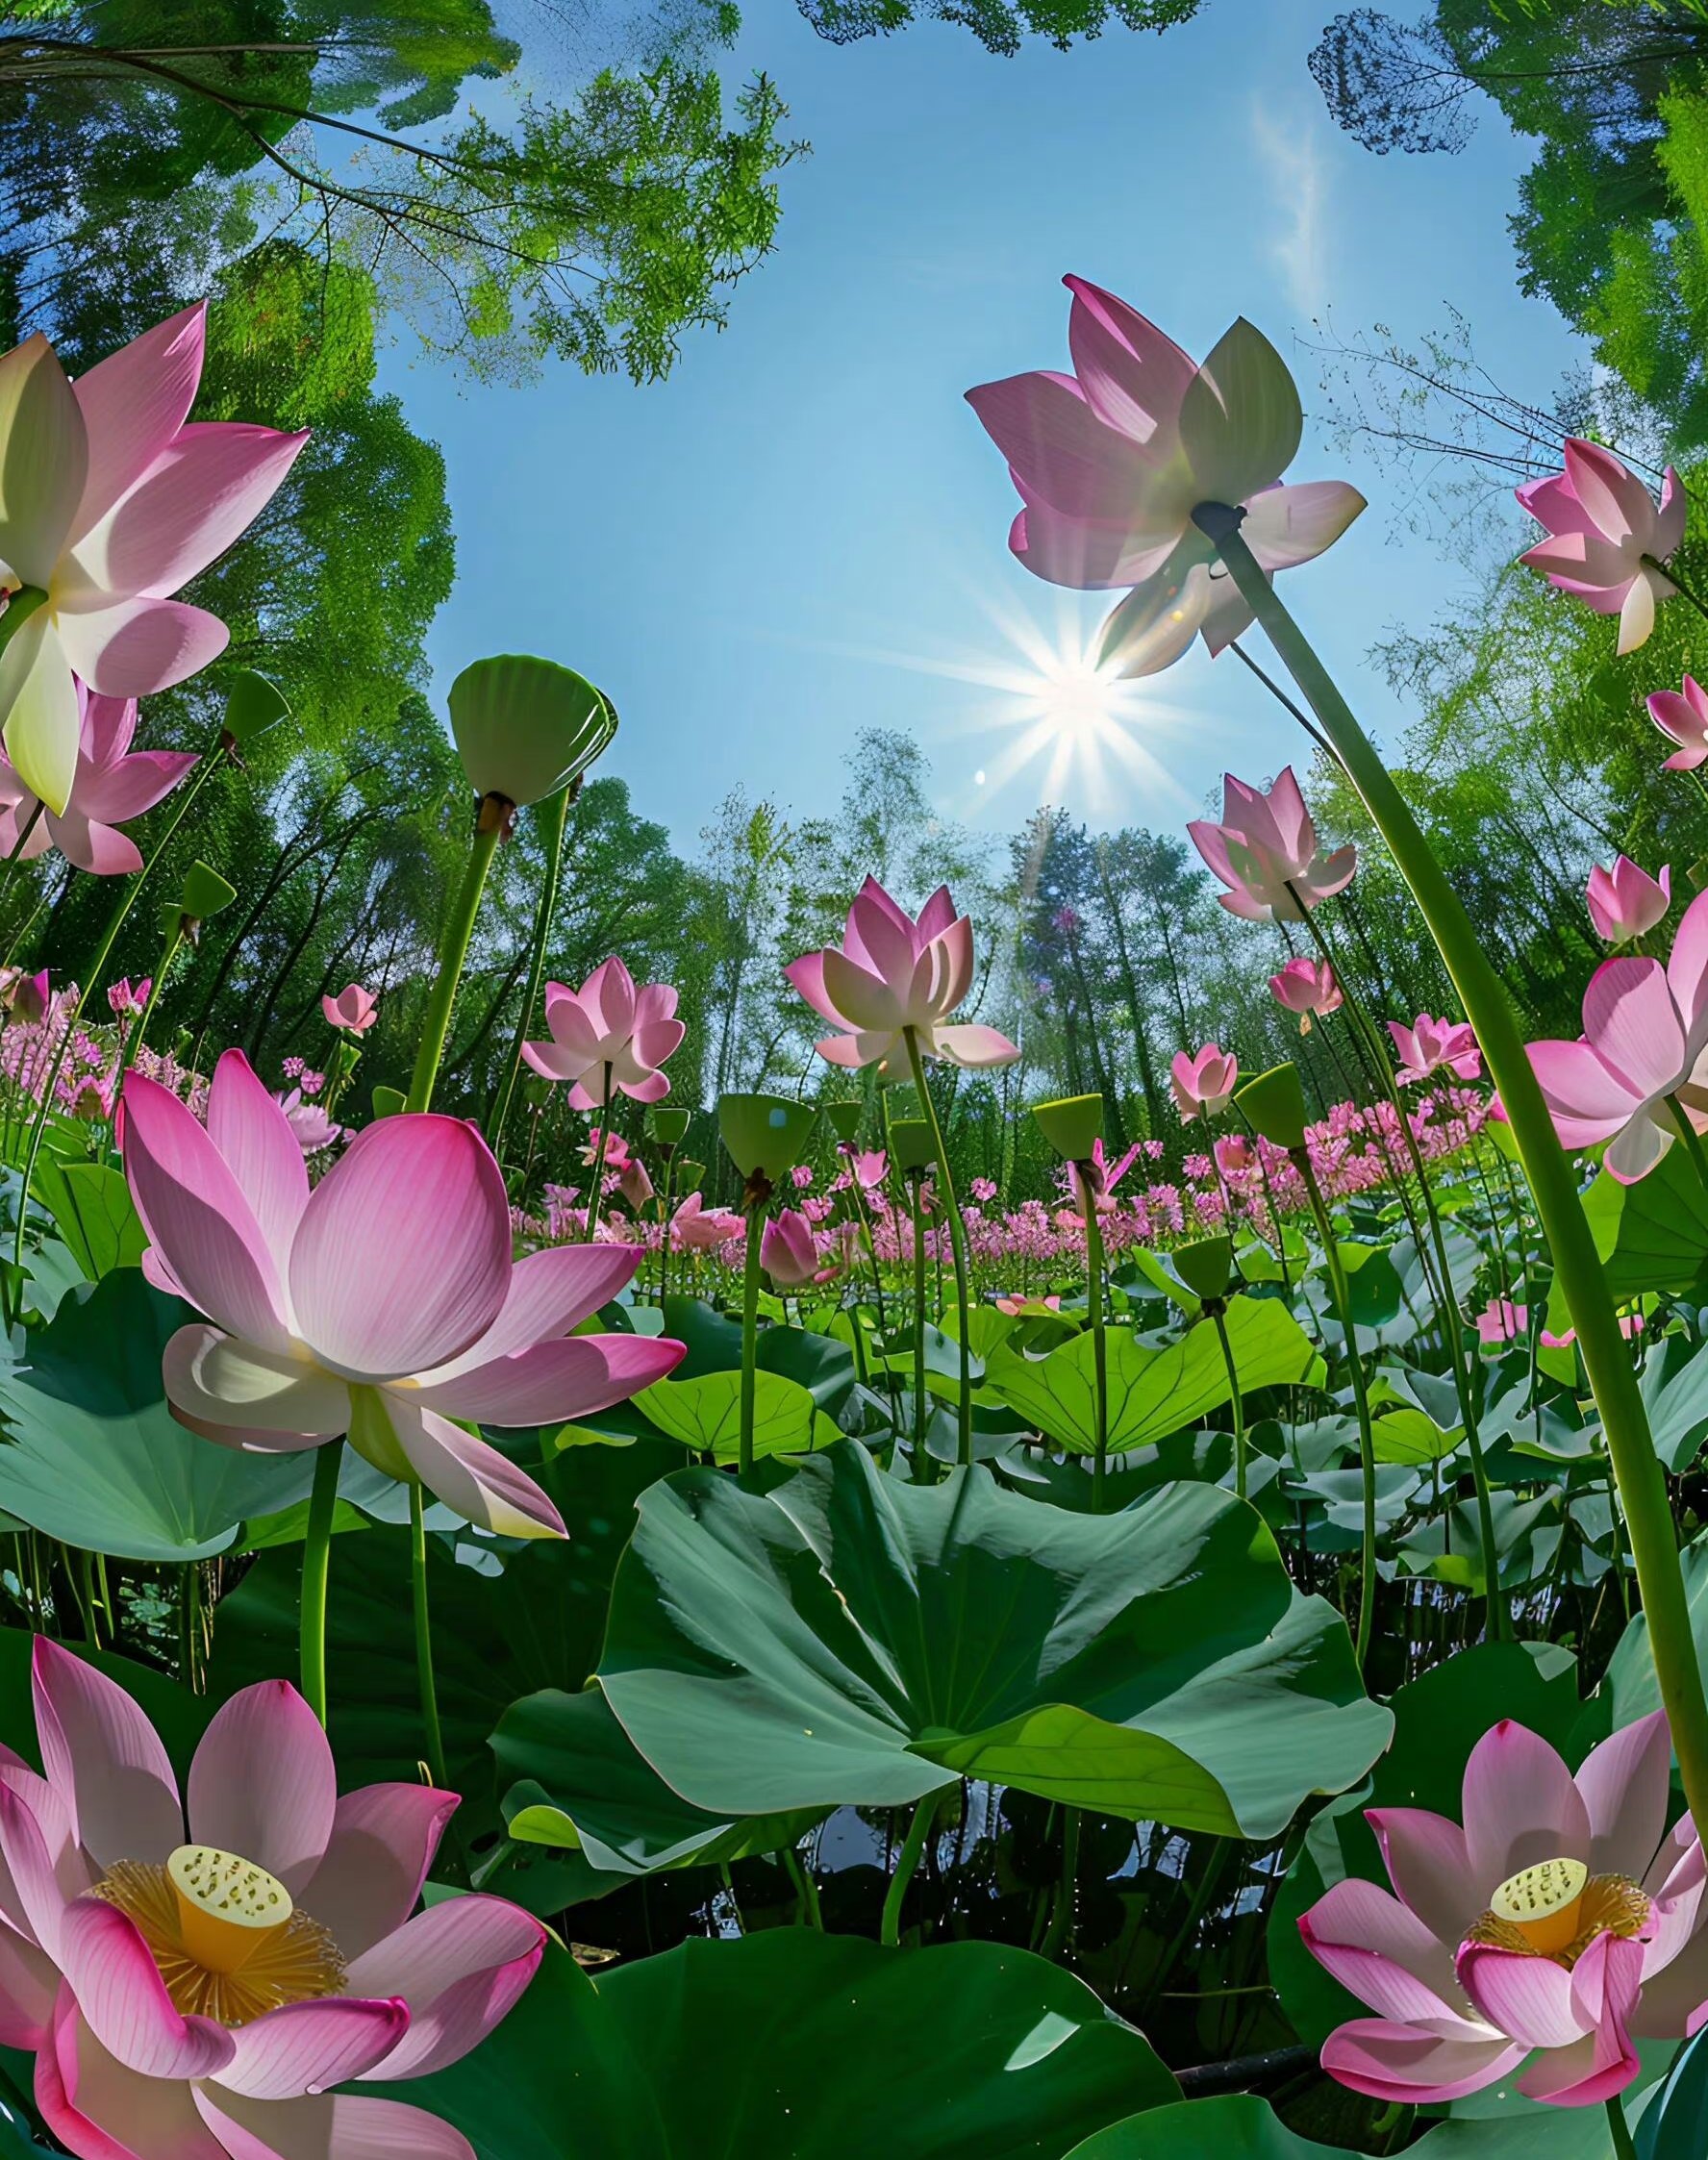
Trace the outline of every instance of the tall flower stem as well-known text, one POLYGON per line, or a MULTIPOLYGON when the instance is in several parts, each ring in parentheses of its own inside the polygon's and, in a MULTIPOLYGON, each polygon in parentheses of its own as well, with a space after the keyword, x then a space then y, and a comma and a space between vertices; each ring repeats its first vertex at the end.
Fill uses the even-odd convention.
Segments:
POLYGON ((1359 1354, 1347 1281, 1327 1205, 1304 1146, 1293 1150, 1293 1159, 1304 1184, 1323 1249, 1335 1316, 1343 1330, 1344 1345, 1350 1373, 1360 1440, 1363 1507, 1359 1609, 1355 1639, 1356 1660, 1362 1671, 1370 1639, 1376 1588, 1376 1501, 1373 1430, 1362 1360, 1359 1354))
POLYGON ((438 972, 431 992, 405 1108, 414 1114, 428 1111, 444 1052, 456 996, 491 863, 513 807, 504 797, 490 793, 481 799, 463 880, 444 920, 438 958, 438 972))
POLYGON ((1636 2147, 1624 2115, 1621 2100, 1617 2096, 1608 2098, 1604 2104, 1609 2128, 1610 2146, 1615 2160, 1637 2160, 1636 2147))
POLYGON ((324 1727, 327 1712, 325 1632, 330 1549, 344 1444, 341 1439, 327 1443, 316 1450, 304 1549, 299 1602, 299 1657, 303 1695, 324 1727))
POLYGON ((1206 1308, 1217 1332, 1230 1390, 1231 1409, 1234 1422, 1236 1494, 1241 1499, 1246 1498, 1248 1482, 1247 1441, 1243 1400, 1236 1361, 1226 1325, 1224 1300, 1218 1298, 1209 1302, 1206 1308))
POLYGON ((748 1193, 742 1292, 741 1349, 740 1402, 739 1469, 743 1480, 753 1471, 756 1387, 757 1319, 765 1213, 764 1199, 751 1189, 748 1193))
POLYGON ((409 1484, 410 1507, 412 1599, 417 1676, 428 1768, 435 1785, 441 1791, 449 1789, 433 1659, 428 1585, 423 1487, 414 1478, 409 1484))
POLYGON ((907 1890, 917 1868, 936 1811, 938 1794, 928 1794, 917 1802, 903 1842, 883 1905, 880 1922, 880 1944, 892 1947, 899 1946, 901 1915, 907 1890))
POLYGON ((910 1026, 903 1030, 916 1089, 931 1128, 937 1163, 938 1180, 948 1221, 956 1293, 959 1337, 958 1458, 963 1467, 972 1464, 969 1292, 966 1233, 941 1124, 927 1082, 916 1029, 910 1026))
POLYGON ((539 808, 538 816, 546 834, 546 867, 536 909, 528 974, 515 1034, 507 1057, 505 1072, 490 1115, 490 1143, 494 1155, 503 1162, 502 1147, 522 1064, 522 1044, 527 1039, 540 997, 562 867, 568 814, 582 788, 579 777, 539 808))
POLYGON ((1341 985, 1345 1001, 1395 1116, 1397 1127, 1418 1182, 1435 1262, 1438 1310, 1469 1457, 1487 1588, 1486 1605, 1491 1634, 1496 1641, 1508 1638, 1512 1631, 1510 1611, 1498 1588, 1497 1554, 1491 1495, 1471 1378, 1465 1352, 1463 1317, 1453 1286, 1443 1225, 1432 1193, 1428 1169, 1375 1026, 1339 965, 1321 926, 1300 901, 1306 926, 1341 985))
POLYGON ((587 1243, 596 1241, 604 1195, 604 1171, 611 1127, 612 1062, 607 1060, 603 1066, 603 1090, 599 1112, 601 1119, 591 1170, 591 1181, 586 1223, 587 1243))
POLYGON ((1093 1511, 1100 1515, 1105 1509, 1108 1444, 1108 1392, 1104 1285, 1104 1249, 1098 1215, 1093 1165, 1088 1161, 1078 1166, 1078 1181, 1083 1202, 1088 1269, 1088 1293, 1093 1336, 1095 1432, 1093 1495, 1093 1511))
POLYGON ((927 1397, 924 1331, 925 1327, 927 1257, 925 1224, 922 1203, 923 1172, 913 1173, 909 1178, 913 1238, 912 1265, 914 1296, 913 1361, 914 1371, 913 1478, 916 1483, 931 1483, 931 1466, 927 1446, 927 1397))
POLYGON ((1205 503, 1193 513, 1305 697, 1419 904, 1485 1057, 1524 1168, 1600 1416, 1625 1515, 1662 1698, 1668 1713, 1687 1800, 1693 1811, 1708 1808, 1708 1703, 1696 1656, 1665 1480, 1626 1345, 1570 1165, 1561 1148, 1508 996, 1464 908, 1401 794, 1334 683, 1265 576, 1239 532, 1241 511, 1205 503))

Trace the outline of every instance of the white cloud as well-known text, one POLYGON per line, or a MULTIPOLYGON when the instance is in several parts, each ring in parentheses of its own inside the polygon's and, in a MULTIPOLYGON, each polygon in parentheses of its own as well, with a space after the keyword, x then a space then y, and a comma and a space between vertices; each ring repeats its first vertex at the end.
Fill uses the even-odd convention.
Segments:
POLYGON ((1316 131, 1319 115, 1301 100, 1290 110, 1276 113, 1270 100, 1254 101, 1251 135, 1261 179, 1272 204, 1277 229, 1270 238, 1267 251, 1282 277, 1291 303, 1305 318, 1319 316, 1328 304, 1328 170, 1316 131))

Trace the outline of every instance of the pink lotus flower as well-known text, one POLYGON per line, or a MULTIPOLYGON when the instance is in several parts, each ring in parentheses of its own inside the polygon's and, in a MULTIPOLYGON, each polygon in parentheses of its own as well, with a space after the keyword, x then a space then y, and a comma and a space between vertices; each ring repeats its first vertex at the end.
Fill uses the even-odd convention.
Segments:
POLYGON ((1568 2105, 1597 2104, 1624 2088, 1640 2069, 1632 2036, 1681 2036, 1697 2025, 1708 1990, 1708 1941, 1701 1935, 1704 1855, 1688 1817, 1667 1833, 1670 1747, 1665 1713, 1658 1712, 1616 1733, 1591 1752, 1574 1778, 1552 1746, 1510 1720, 1495 1725, 1474 1747, 1463 1776, 1463 1825, 1413 1807, 1368 1810, 1397 1896, 1360 1877, 1340 1881, 1299 1921, 1306 1947, 1339 1981, 1378 2014, 1342 2025, 1323 2046, 1322 2068, 1343 2084, 1387 2102, 1419 2104, 1451 2100, 1508 2078, 1530 2057, 1517 2086, 1531 2098, 1568 2105))
POLYGON ((1172 1091, 1182 1123, 1221 1115, 1227 1108, 1237 1088, 1240 1069, 1238 1060, 1211 1042, 1193 1056, 1184 1051, 1175 1054, 1170 1069, 1172 1091))
POLYGON ((624 1398, 670 1370, 685 1353, 681 1343, 625 1335, 571 1335, 631 1278, 641 1256, 635 1246, 566 1246, 535 1253, 515 1264, 503 1174, 473 1125, 442 1116, 400 1114, 364 1128, 312 1192, 292 1124, 236 1049, 221 1057, 212 1082, 206 1129, 170 1091, 133 1072, 124 1087, 124 1166, 150 1244, 142 1263, 151 1282, 197 1306, 212 1322, 183 1326, 165 1345, 163 1375, 172 1414, 192 1431, 239 1449, 292 1452, 346 1435, 359 1453, 399 1481, 417 1480, 467 1520, 510 1536, 562 1535, 563 1522, 543 1491, 464 1422, 528 1427, 574 1419, 624 1398))
POLYGON ((1042 1297, 1009 1294, 997 1296, 994 1300, 995 1309, 1007 1316, 1016 1317, 1043 1310, 1059 1313, 1062 1301, 1059 1293, 1042 1297))
POLYGON ((339 1796, 331 1749, 308 1704, 287 1682, 263 1682, 233 1696, 214 1717, 192 1761, 184 1797, 157 1732, 131 1695, 73 1654, 38 1638, 31 1675, 43 1776, 8 1750, 0 1764, 1 2035, 36 2055, 35 2099, 52 2135, 85 2160, 365 2160, 384 2151, 434 2160, 473 2160, 467 2141, 437 2117, 376 2093, 461 2059, 502 2021, 528 1985, 542 1955, 546 1930, 523 1910, 490 1895, 454 1896, 411 1918, 456 1795, 414 1784, 375 1785, 339 1796), (322 2097, 354 2079, 370 2090, 322 2097))
POLYGON ((1644 644, 1654 627, 1656 604, 1677 590, 1661 570, 1684 539, 1688 502, 1674 469, 1667 467, 1658 509, 1646 487, 1609 449, 1578 439, 1565 440, 1565 472, 1525 483, 1515 491, 1520 504, 1550 535, 1519 557, 1557 588, 1581 599, 1595 612, 1620 615, 1618 652, 1622 655, 1644 644))
POLYGON ((915 921, 870 875, 850 908, 842 944, 803 956, 786 967, 785 975, 812 1008, 843 1032, 816 1042, 817 1054, 840 1067, 854 1068, 882 1063, 902 1049, 905 1029, 913 1028, 921 1055, 974 1068, 1000 1067, 1017 1061, 1019 1049, 994 1028, 978 1024, 944 1024, 973 987, 973 947, 971 919, 956 916, 947 887, 938 888, 915 921))
POLYGON ((186 423, 199 383, 204 348, 204 308, 196 306, 149 330, 70 384, 52 347, 38 333, 0 359, 0 450, 11 477, 0 512, 0 552, 8 590, 30 585, 48 594, 0 656, 0 713, 7 753, 25 786, 58 815, 65 812, 74 785, 82 729, 74 676, 101 696, 129 700, 177 684, 219 655, 230 635, 217 617, 170 597, 232 544, 272 498, 308 437, 233 423, 186 423))
POLYGON ((1104 627, 1104 649, 1128 676, 1155 672, 1182 656, 1199 631, 1216 653, 1253 619, 1229 578, 1210 576, 1213 546, 1192 522, 1193 509, 1205 500, 1245 505, 1243 535, 1262 567, 1271 571, 1308 562, 1331 544, 1365 506, 1358 491, 1341 481, 1275 486, 1297 449, 1303 422, 1296 389, 1281 358, 1249 323, 1237 320, 1200 367, 1154 325, 1106 290, 1069 275, 1071 377, 1051 371, 1026 373, 973 389, 967 398, 1006 460, 1023 506, 1010 532, 1010 549, 1026 567, 1048 582, 1079 589, 1134 588, 1104 627))
POLYGON ((74 867, 96 875, 125 874, 141 868, 142 857, 134 842, 115 828, 145 812, 164 797, 198 761, 193 753, 130 752, 138 716, 136 701, 90 695, 79 683, 76 693, 81 718, 79 743, 68 801, 61 813, 44 806, 8 761, 0 758, 0 856, 31 861, 56 846, 74 867))
POLYGON ((1216 1170, 1222 1178, 1238 1178, 1248 1174, 1260 1167, 1260 1158, 1257 1150, 1245 1134, 1228 1134, 1216 1141, 1212 1152, 1216 1170))
POLYGON ((1656 880, 1621 853, 1611 871, 1596 864, 1590 872, 1587 888, 1587 905, 1595 931, 1602 940, 1615 946, 1634 942, 1663 920, 1670 908, 1670 867, 1664 867, 1656 880))
POLYGON ((16 967, 0 970, 0 1003, 13 1019, 27 1025, 36 1025, 45 1017, 53 1001, 49 971, 43 968, 32 976, 16 967))
POLYGON ((654 1197, 655 1189, 648 1172, 640 1159, 631 1155, 624 1161, 617 1179, 617 1189, 630 1207, 638 1211, 654 1197))
POLYGON ((345 1129, 333 1121, 324 1107, 305 1099, 305 1091, 299 1086, 274 1096, 284 1114, 305 1158, 317 1154, 343 1136, 345 1129))
POLYGON ((832 1279, 838 1270, 821 1265, 811 1224, 797 1210, 782 1210, 766 1222, 761 1241, 761 1265, 779 1290, 796 1289, 832 1279))
POLYGON ((999 1189, 995 1181, 985 1177, 976 1177, 969 1181, 968 1190, 970 1197, 976 1204, 983 1206, 996 1198, 999 1189))
MULTIPOLYGON (((1619 1319, 1620 1332, 1626 1341, 1633 1340, 1645 1331, 1645 1317, 1641 1311, 1632 1311, 1620 1315, 1619 1319)), ((1569 1327, 1559 1335, 1544 1331, 1540 1339, 1544 1345, 1554 1348, 1565 1348, 1573 1345, 1577 1339, 1575 1329, 1569 1327)))
POLYGON ((1708 694, 1691 675, 1683 676, 1681 692, 1662 691, 1651 693, 1646 700, 1647 710, 1656 726, 1681 747, 1663 762, 1663 769, 1691 770, 1700 766, 1708 757, 1708 694))
POLYGON ((138 1014, 145 1009, 152 987, 152 978, 143 978, 134 984, 129 978, 122 978, 108 988, 108 998, 111 1010, 117 1017, 138 1014))
POLYGON ((1303 955, 1292 958, 1268 982, 1273 995, 1284 1008, 1301 1017, 1301 1033, 1308 1032, 1311 1018, 1327 1015, 1342 1006, 1343 994, 1331 965, 1303 955))
POLYGON ((1403 1086, 1422 1081, 1444 1068, 1467 1081, 1476 1079, 1481 1071, 1481 1055, 1473 1031, 1468 1023, 1439 1019, 1421 1012, 1410 1027, 1396 1021, 1386 1022, 1399 1060, 1396 1078, 1403 1086))
POLYGON ((1086 1176, 1078 1163, 1070 1162, 1066 1166, 1067 1178, 1082 1221, 1088 1184, 1098 1214, 1110 1214, 1116 1211, 1115 1191, 1141 1152, 1136 1143, 1112 1164, 1107 1161, 1102 1138, 1093 1142, 1090 1178, 1086 1176))
POLYGON ((1314 824, 1292 768, 1286 767, 1268 791, 1254 789, 1230 774, 1224 776, 1223 821, 1194 820, 1186 828, 1206 866, 1229 891, 1217 896, 1225 910, 1249 920, 1302 920, 1305 912, 1346 888, 1356 871, 1356 848, 1348 845, 1325 857, 1319 853, 1314 824))
POLYGON ((322 1014, 330 1026, 360 1037, 369 1031, 377 1020, 378 1000, 374 993, 356 984, 351 984, 336 996, 322 995, 322 1014))
POLYGON ((883 1186, 888 1170, 887 1152, 883 1150, 849 1151, 847 1155, 849 1169, 854 1181, 863 1191, 871 1192, 883 1186))
POLYGON ((675 1017, 678 998, 674 987, 653 983, 638 990, 625 964, 614 955, 598 967, 577 992, 555 981, 546 985, 546 1019, 551 1041, 523 1043, 523 1056, 534 1069, 549 1080, 573 1082, 568 1101, 578 1110, 600 1107, 607 1099, 607 1080, 631 1098, 649 1103, 661 1100, 670 1093, 670 1083, 660 1067, 680 1045, 687 1030, 675 1017))
POLYGON ((1697 1131, 1708 1130, 1708 892, 1695 898, 1681 918, 1668 964, 1637 955, 1609 958, 1595 971, 1583 998, 1584 1036, 1575 1042, 1546 1041, 1529 1044, 1529 1054, 1562 1145, 1571 1150, 1607 1143, 1606 1168, 1620 1183, 1636 1183, 1656 1166, 1677 1136, 1671 1098, 1676 1096, 1697 1131))
POLYGON ((687 1196, 672 1216, 670 1227, 672 1241, 677 1246, 691 1250, 712 1250, 743 1234, 743 1224, 741 1217, 728 1209, 703 1209, 701 1194, 696 1192, 687 1196))
POLYGON ((1529 1309, 1507 1299, 1494 1298, 1491 1300, 1482 1312, 1476 1316, 1473 1323, 1481 1343, 1485 1347, 1494 1347, 1528 1334, 1529 1309))

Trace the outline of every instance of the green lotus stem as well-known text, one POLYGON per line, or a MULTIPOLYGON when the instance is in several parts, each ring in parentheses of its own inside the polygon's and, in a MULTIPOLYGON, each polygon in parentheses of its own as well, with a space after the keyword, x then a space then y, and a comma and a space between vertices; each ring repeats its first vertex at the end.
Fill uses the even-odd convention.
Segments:
POLYGON ((1620 2098, 1614 2096, 1604 2102, 1612 2151, 1616 2160, 1637 2160, 1636 2148, 1620 2098))
POLYGON ((910 1179, 913 1231, 914 1348, 914 1417, 913 1479, 916 1483, 931 1482, 931 1467, 926 1444, 927 1422, 927 1398, 924 1343, 927 1262, 922 1199, 923 1174, 918 1172, 910 1179))
POLYGON ((1693 1811, 1708 1807, 1708 1702, 1696 1655, 1665 1480, 1626 1344, 1570 1165, 1560 1144, 1505 990, 1459 899, 1394 781, 1319 659, 1269 585, 1239 532, 1240 511, 1206 503, 1193 513, 1310 705, 1419 907, 1481 1047, 1525 1170, 1600 1417, 1621 1498, 1661 1694, 1669 1717, 1686 1797, 1693 1811))
POLYGON ((590 1243, 595 1241, 602 1209, 604 1171, 610 1134, 611 1116, 612 1062, 607 1060, 603 1066, 603 1098, 599 1108, 601 1118, 591 1171, 591 1184, 587 1214, 586 1240, 590 1243))
POLYGON ((412 1479, 409 1486, 410 1501, 412 1597, 417 1676, 426 1747, 427 1765, 434 1783, 440 1791, 449 1790, 434 1668, 430 1618, 423 1490, 418 1480, 412 1479))
POLYGON ((1230 1389, 1231 1407, 1234 1423, 1236 1495, 1244 1500, 1248 1495, 1247 1440, 1243 1400, 1236 1362, 1225 1321, 1223 1301, 1218 1299, 1211 1301, 1209 1309, 1218 1340, 1230 1389))
POLYGON ((1355 1640, 1355 1657, 1362 1672, 1371 1633, 1376 1586, 1376 1510, 1374 1439, 1363 1365, 1358 1349, 1346 1276, 1336 1240, 1333 1223, 1305 1146, 1291 1151, 1293 1160, 1304 1182, 1324 1253, 1336 1319, 1343 1329, 1344 1346, 1350 1371, 1360 1441, 1363 1506, 1359 1611, 1355 1640))
POLYGON ((959 1329, 958 1460, 964 1468, 972 1464, 968 1269, 965 1230, 942 1128, 927 1082, 916 1030, 910 1026, 903 1030, 916 1089, 931 1127, 939 1180, 949 1226, 959 1329))
POLYGON ((795 1848, 791 1846, 783 1848, 782 1858, 797 1898, 797 1923, 823 1933, 823 1918, 816 1886, 795 1848))
POLYGON ((304 1548, 299 1604, 299 1654, 302 1693, 323 1728, 326 1722, 327 1705, 325 1633, 330 1550, 344 1441, 339 1438, 316 1449, 304 1548))
MULTIPOLYGON (((880 1339, 887 1337, 888 1327, 880 1264, 864 1193, 850 1161, 849 1168, 849 1193, 858 1220, 865 1251, 871 1268, 877 1327, 880 1339)), ((892 1429, 898 1440, 900 1433, 900 1401, 896 1376, 886 1360, 885 1369, 886 1391, 890 1401, 892 1429)), ((859 1335, 858 1299, 853 1317, 855 1335, 859 1335)))
POLYGON ((545 873, 537 903, 529 966, 521 1011, 491 1117, 490 1146, 501 1162, 503 1143, 522 1063, 522 1047, 540 998, 562 866, 568 814, 572 801, 580 794, 580 777, 538 808, 537 816, 545 829, 547 847, 545 873))
POLYGON ((1061 1871, 1049 1923, 1038 1954, 1049 1960, 1064 1944, 1070 1944, 1080 1846, 1081 1810, 1071 1805, 1064 1805, 1061 1871))
POLYGON ((455 1001, 490 865, 512 807, 503 797, 491 794, 482 796, 463 879, 445 917, 438 958, 438 972, 431 992, 405 1108, 414 1114, 428 1111, 444 1051, 455 1001))
POLYGON ((929 1793, 917 1802, 909 1825, 882 1908, 879 1942, 886 1947, 898 1947, 900 1938, 900 1919, 907 1890, 919 1863, 936 1809, 938 1795, 929 1793))
POLYGON ((1380 1041, 1362 1003, 1340 967, 1319 925, 1302 905, 1307 926, 1341 984, 1347 1008, 1363 1034, 1398 1123, 1398 1128, 1417 1177, 1435 1259, 1438 1314, 1447 1351, 1470 1463, 1487 1588, 1486 1605, 1491 1634, 1497 1641, 1512 1635, 1511 1615, 1498 1588, 1497 1552, 1489 1482, 1469 1372, 1465 1358, 1462 1313, 1453 1287, 1442 1222, 1433 1196, 1426 1166, 1380 1041))
POLYGON ((1105 1510, 1108 1442, 1108 1389, 1104 1287, 1104 1248, 1097 1215, 1097 1195, 1093 1189, 1091 1163, 1086 1163, 1079 1171, 1087 1246, 1088 1291, 1093 1337, 1094 1391, 1095 1439, 1093 1492, 1093 1513, 1101 1514, 1105 1510))
POLYGON ((1677 1094, 1667 1097, 1669 1108, 1699 1183, 1708 1191, 1708 1156, 1701 1139, 1677 1094))
POLYGON ((744 1480, 754 1469, 754 1436, 756 1394, 756 1362, 758 1301, 765 1209, 762 1199, 750 1193, 747 1216, 742 1292, 741 1356, 740 1401, 739 1472, 744 1480))

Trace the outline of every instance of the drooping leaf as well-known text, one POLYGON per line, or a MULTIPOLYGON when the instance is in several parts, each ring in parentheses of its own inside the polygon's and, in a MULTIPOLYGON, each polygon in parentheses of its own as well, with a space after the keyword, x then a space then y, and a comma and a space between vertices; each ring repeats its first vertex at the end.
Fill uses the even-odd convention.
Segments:
POLYGON ((902 1805, 966 1773, 1115 1814, 1262 1837, 1280 1830, 1308 1793, 1343 1790, 1386 1745, 1389 1715, 1363 1695, 1339 1615, 1292 1590, 1270 1534, 1252 1509, 1215 1487, 1174 1484, 1114 1518, 1069 1515, 1002 1490, 983 1468, 921 1488, 886 1478, 854 1442, 807 1460, 768 1496, 746 1492, 713 1471, 682 1471, 642 1496, 635 1536, 617 1570, 599 1684, 635 1745, 671 1787, 712 1814, 763 1814, 846 1802, 902 1805))
POLYGON ((45 1154, 38 1161, 33 1179, 33 1190, 47 1208, 62 1238, 88 1280, 96 1281, 116 1268, 138 1266, 148 1240, 121 1171, 94 1162, 66 1163, 45 1154))

